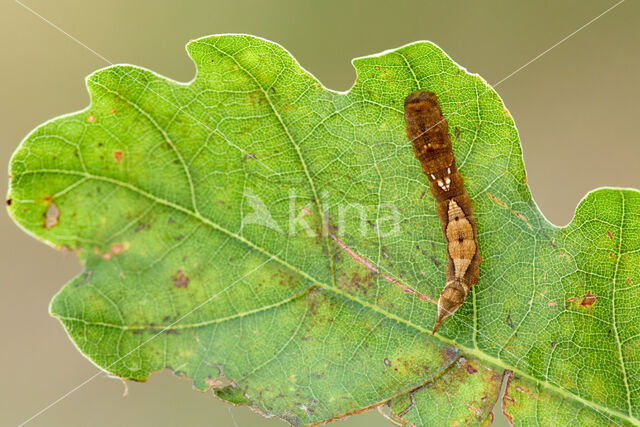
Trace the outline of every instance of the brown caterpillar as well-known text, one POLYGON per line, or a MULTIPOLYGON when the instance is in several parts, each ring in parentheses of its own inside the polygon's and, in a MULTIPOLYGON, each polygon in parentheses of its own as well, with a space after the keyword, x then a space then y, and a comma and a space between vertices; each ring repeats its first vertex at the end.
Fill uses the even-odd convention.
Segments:
POLYGON ((421 164, 423 171, 428 177, 431 191, 436 201, 436 209, 447 245, 448 260, 445 286, 438 300, 438 313, 433 332, 437 330, 443 320, 455 312, 464 302, 471 286, 477 283, 481 258, 477 242, 477 231, 470 199, 466 192, 462 178, 457 168, 448 131, 448 125, 443 116, 434 93, 426 91, 420 91, 410 94, 405 100, 405 118, 408 136, 412 143, 414 152, 421 164))

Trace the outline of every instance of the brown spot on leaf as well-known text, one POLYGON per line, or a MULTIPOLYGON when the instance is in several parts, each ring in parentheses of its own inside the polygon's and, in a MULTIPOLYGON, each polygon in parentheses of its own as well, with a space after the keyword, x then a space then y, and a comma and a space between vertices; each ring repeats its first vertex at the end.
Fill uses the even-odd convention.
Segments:
POLYGON ((548 305, 549 307, 554 306, 558 305, 556 304, 558 303, 552 300, 550 300, 548 301, 548 305))
MULTIPOLYGON (((130 247, 130 245, 128 241, 126 241, 122 243, 117 242, 112 244, 110 248, 110 251, 101 255, 102 258, 106 260, 110 260, 112 257, 120 254, 130 247)), ((98 253, 97 248, 94 253, 98 253)))
POLYGON ((609 252, 608 256, 610 257, 608 258, 613 258, 613 256, 614 256, 612 252, 609 252))
POLYGON ((115 114, 119 111, 115 108, 112 108, 111 113, 113 114, 115 114))
POLYGON ((57 206, 53 201, 50 201, 47 209, 44 215, 44 220, 43 224, 44 228, 49 229, 59 224, 60 211, 57 206))
POLYGON ((11 206, 12 202, 12 198, 11 200, 10 198, 6 200, 6 204, 7 206, 11 206))
POLYGON ((592 295, 590 290, 588 290, 587 294, 584 296, 580 304, 581 306, 586 307, 590 307, 594 305, 596 301, 597 297, 597 295, 593 294, 592 295))
POLYGON ((445 361, 449 361, 452 362, 456 360, 460 357, 460 353, 456 347, 448 346, 447 346, 445 347, 439 351, 442 357, 445 361))
POLYGON ((226 378, 222 376, 223 377, 211 378, 212 377, 205 378, 205 383, 210 389, 214 389, 221 388, 233 385, 233 381, 229 380, 226 378))
POLYGON ((88 121, 92 123, 95 122, 96 119, 95 118, 93 115, 89 115, 87 118, 88 121))
POLYGON ((610 231, 607 228, 606 233, 610 240, 613 240, 613 237, 610 231))
POLYGON ((182 270, 178 270, 174 276, 173 275, 173 279, 174 285, 178 288, 185 288, 187 287, 189 282, 189 278, 186 276, 182 270))
POLYGON ((632 281, 630 277, 626 277, 626 279, 629 285, 632 285, 632 281))
POLYGON ((488 192, 487 191, 488 196, 495 202, 501 206, 506 208, 507 207, 506 203, 502 201, 492 194, 488 192))
POLYGON ((466 369, 467 373, 471 375, 477 373, 478 371, 478 370, 474 368, 471 364, 467 364, 466 367, 466 369))
POLYGON ((527 220, 525 216, 518 212, 514 210, 510 211, 515 215, 522 220, 526 222, 527 220))
POLYGON ((123 152, 120 150, 115 150, 113 154, 116 162, 119 163, 122 161, 123 157, 123 152))
POLYGON ((125 247, 125 245, 121 243, 113 243, 111 247, 111 253, 114 255, 118 255, 124 251, 125 247))
POLYGON ((512 209, 504 202, 492 194, 488 192, 487 191, 487 195, 495 202, 501 206, 510 210, 511 213, 520 219, 527 223, 527 224, 531 229, 531 225, 529 223, 529 222, 525 216, 518 212, 512 209))
POLYGON ((313 212, 308 208, 303 206, 299 206, 299 207, 303 213, 305 213, 307 215, 313 215, 313 212))
POLYGON ((578 301, 579 300, 575 297, 571 297, 567 299, 567 302, 574 302, 574 303, 578 301))
POLYGON ((373 279, 374 275, 368 274, 361 276, 358 272, 354 272, 350 277, 342 274, 340 280, 346 287, 353 291, 357 291, 362 292, 365 296, 368 291, 373 285, 373 279))

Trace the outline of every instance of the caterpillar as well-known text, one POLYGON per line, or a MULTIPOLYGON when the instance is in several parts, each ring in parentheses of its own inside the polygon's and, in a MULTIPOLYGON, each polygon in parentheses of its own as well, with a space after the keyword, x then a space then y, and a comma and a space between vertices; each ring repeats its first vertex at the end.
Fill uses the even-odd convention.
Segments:
POLYGON ((433 331, 435 333, 442 321, 454 313, 464 302, 471 287, 477 283, 481 258, 477 241, 477 230, 470 199, 466 191, 462 177, 457 168, 448 131, 448 125, 442 114, 435 94, 427 91, 417 91, 406 97, 404 104, 407 135, 412 144, 414 154, 420 162, 423 171, 428 177, 430 189, 436 201, 436 211, 441 223, 442 230, 447 246, 447 257, 446 282, 438 300, 437 317, 433 331))

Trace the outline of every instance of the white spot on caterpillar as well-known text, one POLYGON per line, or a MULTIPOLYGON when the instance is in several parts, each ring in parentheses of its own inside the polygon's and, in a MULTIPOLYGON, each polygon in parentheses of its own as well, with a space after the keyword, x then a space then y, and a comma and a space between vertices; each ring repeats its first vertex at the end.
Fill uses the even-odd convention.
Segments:
POLYGON ((440 179, 437 182, 438 186, 443 190, 445 191, 449 191, 450 187, 450 179, 447 177, 444 181, 440 179))

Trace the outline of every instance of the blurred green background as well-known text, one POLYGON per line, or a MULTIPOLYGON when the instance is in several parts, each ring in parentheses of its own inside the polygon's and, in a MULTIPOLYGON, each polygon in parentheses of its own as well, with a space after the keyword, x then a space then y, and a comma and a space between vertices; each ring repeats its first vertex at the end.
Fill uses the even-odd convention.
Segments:
MULTIPOLYGON (((137 64, 179 81, 189 81, 195 70, 183 47, 189 39, 217 33, 251 33, 281 44, 330 89, 347 90, 356 78, 349 60, 419 40, 434 41, 462 66, 496 83, 616 3, 612 1, 379 1, 193 1, 171 2, 111 0, 107 2, 24 0, 24 4, 112 62, 137 64)), ((628 0, 496 87, 519 127, 529 181, 534 197, 548 218, 560 226, 570 221, 576 205, 588 190, 601 186, 624 186, 640 188, 640 128, 638 124, 640 89, 639 28, 640 2, 628 0)), ((0 391, 0 412, 4 425, 18 425, 96 373, 96 368, 75 350, 59 323, 47 315, 48 302, 62 285, 81 270, 72 252, 58 252, 26 236, 4 213, 0 215, 0 313, 2 384, 0 391)), ((0 122, 0 164, 7 165, 12 152, 28 131, 49 118, 86 107, 88 100, 83 77, 109 64, 14 1, 4 0, 0 6, 0 43, 2 47, 0 122)), ((281 426, 282 421, 264 419, 244 408, 232 408, 208 394, 191 390, 191 383, 165 372, 154 376, 145 384, 129 383, 129 397, 123 398, 123 384, 102 374, 31 422, 33 426, 135 425, 281 426)), ((390 426, 375 410, 335 424, 342 426, 390 426)), ((6 193, 6 179, 0 191, 6 193)))

